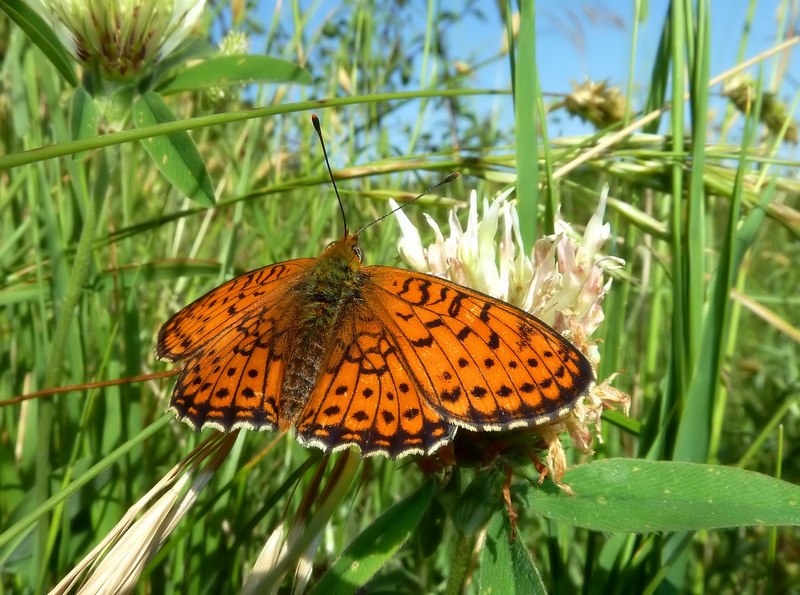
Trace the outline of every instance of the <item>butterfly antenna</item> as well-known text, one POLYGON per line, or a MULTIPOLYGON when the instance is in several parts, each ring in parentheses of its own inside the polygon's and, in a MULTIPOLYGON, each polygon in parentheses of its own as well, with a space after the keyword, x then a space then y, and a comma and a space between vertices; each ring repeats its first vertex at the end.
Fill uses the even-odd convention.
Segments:
POLYGON ((325 161, 333 187, 335 192, 342 216, 344 227, 344 233, 347 234, 348 230, 344 208, 338 191, 329 161, 325 144, 321 129, 320 120, 315 114, 312 114, 311 119, 320 141, 325 161))
POLYGON ((458 178, 460 174, 456 172, 452 172, 443 179, 428 188, 423 192, 412 199, 405 202, 394 209, 365 225, 360 229, 358 230, 357 235, 365 229, 374 224, 375 224, 398 211, 404 209, 405 207, 439 187, 445 184, 449 183, 458 178))

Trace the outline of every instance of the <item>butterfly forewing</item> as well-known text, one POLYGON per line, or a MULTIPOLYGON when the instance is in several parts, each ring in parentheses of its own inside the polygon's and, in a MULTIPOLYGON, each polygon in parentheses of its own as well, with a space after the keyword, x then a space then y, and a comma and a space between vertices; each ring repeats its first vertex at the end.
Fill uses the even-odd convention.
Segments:
POLYGON ((229 281, 214 289, 173 315, 162 327, 159 334, 156 352, 158 357, 172 361, 181 360, 210 340, 229 328, 248 311, 253 308, 261 309, 265 303, 274 302, 276 297, 288 289, 294 277, 306 270, 314 263, 314 259, 296 259, 253 270, 229 281))
POLYGON ((538 425, 564 416, 595 381, 591 365, 579 351, 555 331, 531 315, 506 303, 470 289, 435 277, 392 268, 375 266, 367 268, 376 296, 371 300, 380 310, 380 317, 395 340, 396 348, 403 354, 417 384, 432 406, 446 420, 471 429, 496 430, 538 425))

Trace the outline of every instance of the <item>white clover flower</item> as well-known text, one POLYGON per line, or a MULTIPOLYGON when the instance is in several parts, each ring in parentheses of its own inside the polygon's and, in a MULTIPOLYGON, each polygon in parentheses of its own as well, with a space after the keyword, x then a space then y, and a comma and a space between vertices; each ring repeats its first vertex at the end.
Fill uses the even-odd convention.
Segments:
MULTIPOLYGON (((425 216, 435 235, 435 241, 426 248, 422 244, 419 232, 402 210, 396 211, 402 234, 399 244, 399 252, 404 261, 413 269, 446 278, 508 302, 530 313, 569 337, 579 333, 585 339, 591 336, 603 319, 601 300, 610 287, 611 279, 604 283, 604 270, 622 267, 625 261, 600 254, 600 249, 610 236, 610 225, 603 222, 607 193, 604 189, 595 213, 590 220, 580 242, 569 224, 557 215, 554 234, 539 239, 534 247, 532 260, 525 252, 522 242, 516 206, 507 200, 510 190, 500 194, 492 201, 484 200, 482 218, 478 218, 477 193, 471 192, 467 229, 463 231, 453 210, 449 216, 450 236, 445 239, 437 223, 429 216, 425 216), (498 241, 497 237, 502 221, 502 232, 498 241)), ((393 209, 399 207, 395 201, 389 201, 393 209)), ((591 361, 596 365, 600 360, 596 357, 591 361)))
POLYGON ((115 81, 135 80, 140 74, 155 62, 171 53, 184 38, 200 17, 205 4, 204 0, 197 1, 179 0, 118 0, 111 2, 100 0, 29 0, 30 4, 49 20, 64 44, 78 61, 88 66, 96 65, 104 79, 115 81))
MULTIPOLYGON (((510 229, 510 218, 509 203, 505 201, 508 192, 501 195, 491 204, 484 200, 482 220, 478 221, 477 194, 473 190, 470 196, 470 207, 467 229, 463 231, 454 210, 449 215, 450 236, 445 239, 437 223, 426 214, 425 219, 434 231, 436 241, 430 246, 424 249, 418 231, 401 209, 395 212, 403 234, 399 244, 400 255, 410 267, 418 271, 433 274, 476 289, 494 297, 509 301, 509 280, 516 248, 512 242, 507 241, 500 246, 501 259, 498 264, 496 235, 499 221, 502 214, 508 241, 510 229)), ((391 208, 398 209, 397 203, 390 199, 391 208)))
MULTIPOLYGON (((565 336, 585 354, 596 369, 600 361, 599 348, 590 338, 604 318, 601 301, 611 286, 611 278, 605 281, 604 271, 625 265, 621 259, 601 255, 600 250, 611 234, 610 225, 603 222, 608 188, 601 193, 597 209, 587 225, 581 239, 557 213, 555 223, 555 233, 538 239, 529 258, 522 242, 516 205, 507 199, 510 191, 504 192, 491 201, 483 200, 483 216, 479 219, 476 192, 471 193, 467 229, 463 231, 453 209, 449 217, 450 235, 446 240, 435 220, 426 215, 427 222, 434 229, 435 241, 424 248, 417 229, 402 211, 395 211, 403 234, 398 245, 401 257, 412 269, 446 278, 508 302, 532 314, 565 336)), ((595 386, 567 417, 549 426, 539 426, 534 430, 544 439, 548 449, 546 466, 557 484, 566 468, 566 459, 557 435, 560 431, 568 430, 576 447, 585 452, 591 452, 592 434, 587 425, 592 424, 599 438, 600 416, 604 408, 620 405, 627 411, 628 396, 609 386, 610 378, 595 386)), ((392 209, 398 205, 391 200, 392 209)))

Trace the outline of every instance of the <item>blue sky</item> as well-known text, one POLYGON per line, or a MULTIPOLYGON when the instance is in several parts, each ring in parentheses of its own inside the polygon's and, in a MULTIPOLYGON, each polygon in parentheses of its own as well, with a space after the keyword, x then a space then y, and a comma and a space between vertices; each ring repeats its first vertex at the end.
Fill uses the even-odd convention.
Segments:
MULTIPOLYGON (((572 81, 607 79, 624 92, 628 83, 633 26, 633 1, 583 1, 573 2, 540 1, 536 3, 538 67, 542 91, 553 93, 570 92, 572 81)), ((496 3, 488 2, 480 5, 486 18, 482 20, 468 15, 449 31, 447 40, 451 58, 468 63, 477 63, 496 55, 502 43, 504 33, 496 3)), ((711 77, 737 64, 740 44, 751 3, 744 0, 711 0, 711 77)), ((647 91, 647 85, 669 0, 646 1, 647 13, 640 24, 632 100, 634 109, 640 109, 647 91)), ((778 10, 786 4, 781 0, 762 0, 754 3, 754 12, 744 59, 750 58, 775 44, 778 31, 778 10)), ((510 89, 510 77, 507 60, 497 60, 476 72, 471 86, 510 89)), ((791 104, 798 91, 800 73, 790 60, 799 56, 800 49, 794 48, 788 56, 789 77, 781 77, 785 85, 777 90, 779 98, 791 104)), ((410 31, 424 32, 427 6, 423 0, 411 0, 403 13, 410 31)), ((586 133, 592 130, 577 120, 562 115, 552 126, 551 135, 556 136, 586 133)), ((306 10, 313 6, 312 24, 321 23, 341 2, 300 2, 306 10)), ((483 99, 486 109, 492 109, 492 102, 499 102, 509 126, 513 119, 510 98, 483 99)), ((275 1, 261 0, 257 13, 267 28, 275 10, 275 1)), ((776 79, 779 60, 773 58, 765 62, 765 80, 769 85, 776 79)), ((291 2, 282 2, 279 14, 284 24, 292 23, 291 2)), ((461 2, 442 2, 439 6, 457 12, 461 2)), ((399 111, 397 118, 416 117, 416 110, 399 111)), ((724 100, 712 98, 712 105, 724 106, 724 100)), ((751 68, 749 72, 757 77, 757 68, 751 68)), ((252 51, 259 51, 258 44, 254 41, 252 51)), ((794 29, 800 29, 800 24, 795 20, 794 29)))

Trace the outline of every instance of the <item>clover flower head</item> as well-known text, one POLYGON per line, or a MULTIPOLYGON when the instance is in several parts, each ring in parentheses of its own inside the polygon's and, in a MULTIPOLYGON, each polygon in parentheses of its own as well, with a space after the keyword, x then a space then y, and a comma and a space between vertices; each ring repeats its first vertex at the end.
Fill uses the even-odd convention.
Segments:
POLYGON ((171 53, 185 37, 198 20, 204 7, 204 0, 196 2, 185 0, 117 0, 113 2, 98 0, 30 0, 32 5, 47 17, 64 44, 78 61, 89 67, 96 67, 104 79, 112 81, 128 81, 135 80, 154 63, 171 53))
MULTIPOLYGON (((557 213, 553 234, 537 239, 530 257, 523 246, 516 206, 508 198, 511 191, 503 192, 492 200, 484 199, 479 216, 477 192, 470 193, 467 227, 463 230, 454 210, 449 215, 449 236, 445 237, 437 223, 429 215, 424 217, 434 233, 434 241, 428 246, 423 246, 419 231, 401 210, 396 211, 402 234, 398 247, 401 257, 412 269, 446 278, 510 303, 532 314, 566 337, 583 352, 596 369, 600 361, 598 345, 590 339, 604 319, 602 300, 612 284, 605 272, 625 265, 621 259, 602 255, 600 251, 611 235, 610 225, 603 221, 607 195, 604 188, 595 212, 581 236, 557 213)), ((566 458, 557 433, 568 430, 575 446, 584 452, 591 452, 593 433, 588 427, 593 425, 599 438, 600 416, 604 408, 620 406, 627 411, 628 396, 611 387, 609 379, 596 385, 568 416, 547 426, 538 426, 535 431, 543 438, 548 450, 546 467, 557 484, 566 468, 566 458)))

